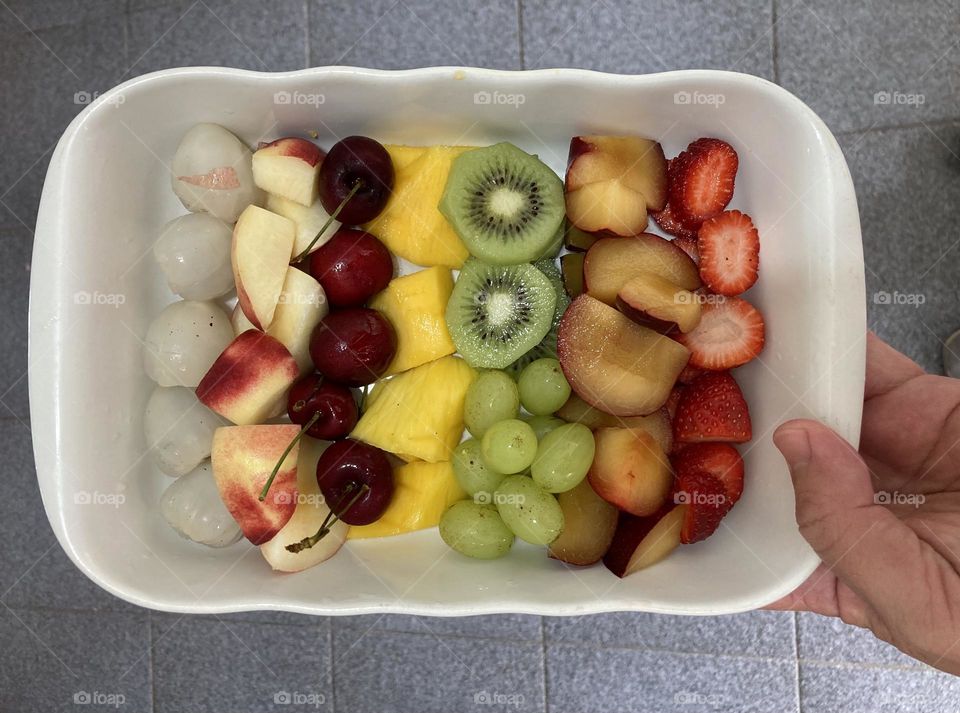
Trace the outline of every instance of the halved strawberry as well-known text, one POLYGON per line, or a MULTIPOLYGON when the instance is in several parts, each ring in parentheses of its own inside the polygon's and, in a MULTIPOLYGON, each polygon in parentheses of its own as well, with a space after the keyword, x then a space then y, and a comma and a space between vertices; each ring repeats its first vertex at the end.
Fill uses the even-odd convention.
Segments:
POLYGON ((701 258, 700 256, 698 243, 696 237, 682 236, 678 236, 673 241, 674 244, 682 249, 693 261, 699 267, 701 258))
POLYGON ((650 215, 661 229, 669 235, 696 240, 696 226, 689 226, 680 221, 668 203, 663 210, 656 212, 651 212, 650 215))
POLYGON ((705 300, 701 308, 701 321, 691 332, 670 335, 691 351, 689 365, 709 370, 720 371, 727 370, 749 362, 762 351, 765 340, 765 330, 764 321, 760 312, 747 301, 737 297, 718 297, 713 300, 705 300))
POLYGON ((729 510, 724 484, 708 472, 700 471, 688 474, 677 480, 674 489, 674 502, 686 505, 686 510, 681 528, 680 538, 681 544, 691 544, 705 539, 716 531, 720 522, 729 510))
POLYGON ((728 506, 732 507, 739 499, 742 494, 744 478, 744 466, 742 458, 736 449, 728 443, 691 443, 671 458, 677 479, 681 479, 687 475, 699 472, 706 472, 714 476, 724 484, 728 501, 728 506))
POLYGON ((702 222, 722 212, 732 199, 739 160, 736 151, 727 142, 714 138, 701 138, 691 144, 671 162, 668 177, 668 201, 672 213, 683 225, 699 227, 702 222))
POLYGON ((699 267, 702 280, 710 289, 719 294, 731 296, 739 294, 750 288, 757 281, 760 245, 758 233, 750 217, 739 211, 733 210, 724 212, 704 222, 700 228, 697 240, 700 258, 699 267))
POLYGON ((717 442, 739 443, 749 441, 753 435, 748 406, 737 383, 728 372, 709 372, 699 377, 682 391, 674 420, 674 438, 677 443, 717 442))

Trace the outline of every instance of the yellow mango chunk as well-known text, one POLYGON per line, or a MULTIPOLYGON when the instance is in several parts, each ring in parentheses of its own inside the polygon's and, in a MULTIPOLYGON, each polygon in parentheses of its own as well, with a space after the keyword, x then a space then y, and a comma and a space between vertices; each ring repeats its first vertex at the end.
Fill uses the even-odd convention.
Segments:
POLYGON ((437 207, 443 194, 454 158, 474 147, 456 146, 413 147, 387 145, 386 148, 393 162, 395 174, 393 192, 384 209, 377 218, 365 225, 365 229, 375 235, 395 254, 415 264, 423 266, 443 266, 459 270, 469 254, 459 237, 437 207))
POLYGON ((385 375, 393 375, 454 353, 456 349, 447 329, 445 312, 454 284, 450 270, 442 267, 431 267, 412 274, 396 278, 389 283, 388 287, 373 298, 368 306, 383 312, 394 327, 398 338, 397 352, 385 375))
POLYGON ((466 392, 475 377, 475 371, 462 359, 451 355, 411 369, 379 383, 367 399, 366 410, 351 434, 354 438, 399 456, 405 460, 419 460, 433 463, 450 460, 452 452, 461 439, 464 427, 463 411, 466 392))
POLYGON ((429 463, 417 462, 400 466, 394 470, 395 490, 391 503, 380 519, 368 525, 351 527, 347 539, 361 539, 391 536, 437 526, 442 515, 451 504, 468 496, 457 483, 450 462, 429 463))

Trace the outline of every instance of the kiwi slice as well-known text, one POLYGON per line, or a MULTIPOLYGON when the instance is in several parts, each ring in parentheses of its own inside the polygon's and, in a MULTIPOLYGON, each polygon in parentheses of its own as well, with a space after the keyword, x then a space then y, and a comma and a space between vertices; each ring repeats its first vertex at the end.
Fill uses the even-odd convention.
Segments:
POLYGON ((541 342, 524 354, 506 369, 509 373, 515 377, 530 363, 541 358, 557 358, 557 332, 559 323, 571 300, 565 290, 561 273, 553 259, 540 259, 533 265, 548 278, 555 292, 556 300, 551 327, 541 342))
POLYGON ((472 255, 491 265, 510 265, 530 262, 541 257, 554 242, 565 215, 563 188, 560 178, 535 156, 529 154, 506 142, 464 153, 454 160, 439 208, 472 255))
POLYGON ((556 300, 555 290, 549 278, 530 264, 507 266, 489 265, 472 258, 466 262, 460 273, 447 306, 446 321, 452 339, 461 355, 473 366, 481 368, 505 368, 541 341, 552 327, 556 300))

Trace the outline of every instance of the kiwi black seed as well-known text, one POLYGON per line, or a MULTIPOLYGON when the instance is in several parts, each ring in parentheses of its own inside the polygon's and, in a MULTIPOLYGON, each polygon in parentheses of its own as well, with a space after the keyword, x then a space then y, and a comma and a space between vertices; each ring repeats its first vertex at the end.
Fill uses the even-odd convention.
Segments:
POLYGON ((447 306, 446 320, 451 337, 459 352, 471 366, 482 368, 505 368, 542 341, 553 326, 556 294, 549 278, 530 264, 504 266, 488 265, 471 257, 462 269, 447 306))
POLYGON ((472 255, 491 265, 513 265, 537 260, 553 245, 565 214, 563 186, 559 177, 537 157, 526 153, 512 144, 506 142, 465 152, 454 160, 439 208, 472 255))

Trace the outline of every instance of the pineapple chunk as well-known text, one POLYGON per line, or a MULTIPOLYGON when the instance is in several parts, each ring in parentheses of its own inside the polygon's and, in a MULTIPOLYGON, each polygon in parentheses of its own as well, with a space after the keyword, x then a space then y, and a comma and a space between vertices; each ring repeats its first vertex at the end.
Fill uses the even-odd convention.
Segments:
POLYGON ((453 160, 472 147, 456 146, 413 147, 399 146, 386 146, 394 165, 395 173, 393 192, 381 214, 365 226, 366 230, 377 236, 393 253, 415 264, 423 266, 442 266, 459 269, 468 256, 467 249, 437 207, 443 194, 453 160))
POLYGON ((442 515, 451 504, 468 496, 457 483, 450 462, 429 463, 417 462, 400 466, 394 471, 395 491, 391 503, 380 519, 368 525, 351 527, 347 539, 363 539, 396 535, 437 526, 442 515))
POLYGON ((456 349, 448 331, 445 318, 445 312, 453 287, 453 280, 449 268, 433 267, 392 280, 386 288, 372 299, 369 306, 384 313, 397 332, 398 345, 396 354, 385 375, 393 375, 454 353, 456 349))
POLYGON ((420 460, 433 463, 450 460, 452 451, 461 440, 464 426, 463 413, 466 390, 475 378, 475 372, 464 360, 453 356, 448 356, 412 369, 378 384, 367 402, 367 409, 353 430, 352 437, 408 460, 420 460))

